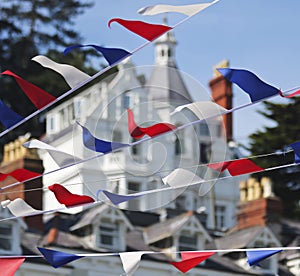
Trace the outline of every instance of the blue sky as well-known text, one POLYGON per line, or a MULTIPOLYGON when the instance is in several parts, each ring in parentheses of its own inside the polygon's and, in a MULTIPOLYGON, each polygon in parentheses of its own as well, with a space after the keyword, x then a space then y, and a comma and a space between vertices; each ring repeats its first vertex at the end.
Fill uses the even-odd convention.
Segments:
MULTIPOLYGON (((273 85, 284 90, 300 85, 300 41, 299 36, 300 0, 281 1, 277 0, 220 0, 219 2, 198 14, 174 30, 178 44, 176 55, 177 62, 179 69, 190 75, 206 87, 212 76, 212 67, 225 58, 230 60, 230 67, 247 69, 257 74, 260 78, 273 85)), ((107 22, 114 17, 119 17, 124 19, 141 20, 151 23, 162 23, 162 15, 150 16, 140 16, 136 11, 141 7, 159 4, 166 4, 179 5, 209 2, 204 0, 197 1, 193 0, 141 0, 137 1, 129 0, 114 0, 110 1, 96 0, 95 6, 77 19, 75 28, 80 31, 84 38, 84 42, 132 50, 146 41, 131 33, 116 23, 112 24, 111 30, 107 26, 107 22)), ((249 134, 269 123, 255 112, 263 108, 263 104, 258 104, 253 107, 234 112, 234 135, 237 142, 246 143, 246 139, 249 134)), ((154 55, 153 46, 149 45, 134 56, 133 61, 137 66, 153 65, 154 55)), ((234 85, 234 107, 248 102, 248 97, 234 85)), ((185 17, 177 14, 169 14, 168 19, 171 26, 185 17)), ((282 102, 288 101, 277 98, 282 102)), ((196 100, 198 95, 193 95, 196 100)))

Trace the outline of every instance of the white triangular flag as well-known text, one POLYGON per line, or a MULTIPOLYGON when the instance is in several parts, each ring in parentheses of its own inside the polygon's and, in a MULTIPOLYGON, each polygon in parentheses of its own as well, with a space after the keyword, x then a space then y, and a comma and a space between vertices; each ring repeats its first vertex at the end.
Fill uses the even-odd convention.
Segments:
POLYGON ((85 81, 91 77, 89 75, 70 65, 66 64, 60 64, 55 62, 47 57, 40 55, 33 57, 32 60, 35 61, 40 64, 44 67, 51 69, 62 75, 65 80, 70 87, 73 88, 79 84, 85 81))
POLYGON ((172 115, 177 112, 179 112, 185 108, 186 108, 192 111, 198 118, 200 120, 208 119, 209 118, 218 116, 228 112, 228 110, 217 104, 209 101, 205 101, 201 102, 197 102, 176 107, 174 111, 170 114, 172 115))
POLYGON ((29 148, 35 148, 39 149, 46 150, 56 163, 58 166, 63 167, 67 165, 72 164, 76 162, 83 160, 75 156, 59 150, 52 146, 39 140, 33 139, 23 144, 24 147, 29 148))
POLYGON ((192 172, 181 168, 178 168, 176 169, 168 175, 162 179, 163 183, 172 187, 172 188, 187 187, 190 185, 196 184, 199 183, 204 182, 204 180, 192 172))
POLYGON ((210 3, 206 3, 187 5, 178 6, 170 5, 157 5, 141 8, 138 12, 139 14, 144 15, 154 15, 162 13, 171 12, 183 13, 184 14, 188 16, 192 16, 196 14, 205 9, 211 5, 219 1, 220 0, 217 0, 210 3))
POLYGON ((20 198, 16 198, 16 199, 12 201, 8 200, 2 201, 1 204, 3 208, 8 208, 13 215, 17 217, 22 217, 22 216, 38 214, 42 212, 43 211, 39 210, 33 208, 29 205, 22 199, 20 198))
POLYGON ((126 274, 124 275, 128 276, 132 276, 134 272, 138 269, 140 261, 142 256, 145 252, 141 251, 142 252, 129 252, 119 253, 121 261, 122 261, 123 268, 126 274))

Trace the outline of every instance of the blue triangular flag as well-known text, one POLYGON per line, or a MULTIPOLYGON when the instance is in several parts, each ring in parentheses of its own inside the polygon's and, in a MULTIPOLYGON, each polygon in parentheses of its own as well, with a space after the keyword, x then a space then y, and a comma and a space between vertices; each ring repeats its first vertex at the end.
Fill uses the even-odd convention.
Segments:
POLYGON ((125 147, 130 145, 116 142, 111 142, 103 140, 98 139, 93 136, 88 129, 83 126, 77 122, 82 128, 83 130, 83 142, 85 146, 86 147, 91 150, 102 153, 107 153, 120 148, 125 147))
POLYGON ((250 266, 254 265, 258 265, 259 262, 273 255, 282 251, 283 250, 254 250, 256 251, 248 250, 250 251, 246 251, 247 259, 248 257, 248 262, 250 266))
POLYGON ((114 205, 118 205, 118 204, 132 200, 141 196, 142 196, 142 194, 140 195, 123 195, 115 194, 105 190, 98 190, 97 195, 97 199, 100 192, 103 192, 105 194, 114 205))
POLYGON ((289 145, 289 146, 293 148, 294 152, 294 158, 295 158, 294 162, 296 163, 300 163, 300 141, 296 142, 295 142, 289 145))
POLYGON ((64 50, 64 54, 66 54, 72 50, 76 48, 88 47, 92 47, 102 54, 109 64, 111 65, 118 62, 118 61, 123 60, 123 59, 132 55, 131 53, 123 49, 117 48, 112 48, 102 47, 97 45, 89 44, 85 45, 77 44, 79 45, 75 45, 68 47, 64 50))
POLYGON ((81 258, 83 257, 73 254, 62 252, 54 250, 47 249, 38 247, 38 250, 42 253, 45 258, 49 263, 49 264, 55 268, 58 268, 68 263, 81 258))
POLYGON ((24 118, 12 110, 1 100, 0 101, 0 121, 6 129, 14 125, 23 119, 24 118))
POLYGON ((253 73, 247 70, 240 69, 222 68, 216 68, 227 80, 236 84, 247 93, 250 97, 252 102, 255 102, 277 94, 279 94, 280 90, 266 83, 260 79, 253 73))

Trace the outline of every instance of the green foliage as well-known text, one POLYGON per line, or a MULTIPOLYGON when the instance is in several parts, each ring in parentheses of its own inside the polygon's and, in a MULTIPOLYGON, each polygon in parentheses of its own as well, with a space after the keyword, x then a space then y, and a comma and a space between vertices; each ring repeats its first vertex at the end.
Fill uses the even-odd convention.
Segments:
MULTIPOLYGON (((300 140, 300 126, 299 122, 300 112, 300 102, 299 98, 294 98, 286 104, 280 104, 268 102, 264 102, 264 110, 259 113, 270 120, 274 123, 274 127, 267 127, 250 135, 250 142, 248 150, 254 155, 274 152, 283 150, 285 146, 300 140)), ((284 207, 284 216, 295 218, 300 218, 300 177, 300 170, 299 166, 291 167, 264 172, 259 174, 259 177, 264 176, 270 177, 273 181, 275 194, 282 199, 284 207)), ((279 154, 278 156, 274 156, 263 158, 259 158, 255 160, 256 163, 264 168, 293 163, 294 159, 294 154, 291 152, 287 154, 279 154)))
MULTIPOLYGON (((1 71, 10 70, 45 90, 56 97, 62 94, 69 89, 60 75, 31 61, 32 57, 39 54, 45 55, 58 62, 73 65, 89 74, 94 74, 95 72, 91 65, 90 58, 94 55, 98 55, 93 51, 82 51, 68 54, 66 57, 62 53, 65 47, 74 44, 79 44, 82 38, 79 33, 73 27, 75 18, 82 13, 88 8, 92 7, 93 3, 88 1, 70 0, 53 0, 49 1, 45 0, 9 0, 11 1, 1 2, 0 11, 0 61, 1 71)), ((28 115, 36 109, 34 107, 11 77, 0 77, 0 98, 6 102, 13 110, 23 116, 28 115)), ((1 138, 2 145, 8 141, 28 131, 32 133, 33 136, 38 137, 44 132, 44 121, 42 116, 34 118, 27 123, 1 138)))

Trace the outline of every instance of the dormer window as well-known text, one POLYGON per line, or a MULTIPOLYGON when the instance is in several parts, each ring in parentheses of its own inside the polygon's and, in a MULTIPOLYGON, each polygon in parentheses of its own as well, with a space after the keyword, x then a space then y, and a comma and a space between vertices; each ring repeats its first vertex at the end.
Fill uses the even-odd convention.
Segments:
POLYGON ((183 232, 182 232, 179 238, 179 251, 194 251, 198 249, 198 238, 196 234, 192 235, 187 234, 189 233, 183 232))
POLYGON ((12 243, 13 241, 13 226, 10 224, 2 224, 1 222, 0 227, 0 251, 7 252, 8 252, 12 251, 13 247, 12 243))
POLYGON ((115 250, 118 250, 120 247, 120 228, 118 223, 116 223, 102 222, 99 227, 99 233, 98 246, 115 250))

